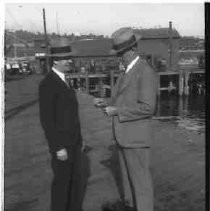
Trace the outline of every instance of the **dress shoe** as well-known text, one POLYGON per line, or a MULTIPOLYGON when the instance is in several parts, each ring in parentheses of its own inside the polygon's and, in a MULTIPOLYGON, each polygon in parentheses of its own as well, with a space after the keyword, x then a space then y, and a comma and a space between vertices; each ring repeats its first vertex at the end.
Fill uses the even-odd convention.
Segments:
POLYGON ((131 207, 129 206, 125 206, 123 210, 124 211, 137 211, 136 208, 131 207))
POLYGON ((117 210, 114 210, 113 206, 111 205, 106 205, 102 207, 102 211, 115 211, 117 210))

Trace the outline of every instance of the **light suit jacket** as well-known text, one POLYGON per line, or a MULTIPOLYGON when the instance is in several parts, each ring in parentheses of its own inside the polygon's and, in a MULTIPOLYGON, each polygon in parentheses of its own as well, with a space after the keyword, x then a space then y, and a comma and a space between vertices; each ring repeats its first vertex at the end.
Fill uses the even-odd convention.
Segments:
POLYGON ((113 136, 116 141, 120 146, 128 148, 149 147, 153 136, 152 121, 151 119, 156 109, 157 87, 157 74, 153 68, 145 61, 140 58, 137 62, 133 67, 128 73, 122 73, 119 77, 113 90, 113 94, 111 98, 110 105, 117 106, 119 111, 117 116, 112 117, 113 136))

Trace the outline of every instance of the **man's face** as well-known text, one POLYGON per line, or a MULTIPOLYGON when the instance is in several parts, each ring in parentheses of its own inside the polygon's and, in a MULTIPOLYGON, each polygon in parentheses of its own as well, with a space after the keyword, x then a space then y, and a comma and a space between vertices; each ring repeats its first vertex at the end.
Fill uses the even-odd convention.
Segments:
POLYGON ((128 59, 130 59, 129 54, 130 56, 129 51, 124 51, 126 52, 121 52, 118 56, 120 57, 120 61, 124 66, 125 67, 129 64, 130 60, 128 59))
POLYGON ((68 59, 63 59, 61 60, 57 60, 56 63, 56 70, 57 68, 60 72, 64 73, 68 72, 72 72, 73 70, 72 65, 72 61, 68 59))

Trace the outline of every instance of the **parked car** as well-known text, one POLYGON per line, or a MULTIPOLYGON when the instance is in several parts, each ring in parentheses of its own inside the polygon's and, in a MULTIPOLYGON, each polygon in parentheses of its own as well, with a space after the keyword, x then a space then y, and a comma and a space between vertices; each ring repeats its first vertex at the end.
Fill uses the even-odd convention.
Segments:
POLYGON ((31 74, 32 73, 32 69, 29 62, 27 61, 22 61, 20 64, 20 68, 19 73, 22 74, 31 74))
POLYGON ((5 75, 4 80, 7 81, 8 77, 8 76, 11 72, 11 64, 7 63, 5 63, 4 67, 4 71, 5 75))
POLYGON ((9 71, 10 74, 18 74, 20 69, 20 64, 17 62, 15 62, 11 64, 11 69, 9 71))

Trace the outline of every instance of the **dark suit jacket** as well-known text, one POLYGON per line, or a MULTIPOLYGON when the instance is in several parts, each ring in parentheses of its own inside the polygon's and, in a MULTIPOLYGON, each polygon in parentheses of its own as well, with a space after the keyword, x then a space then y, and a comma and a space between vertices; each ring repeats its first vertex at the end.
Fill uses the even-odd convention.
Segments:
POLYGON ((120 75, 117 81, 113 91, 113 95, 111 99, 111 105, 117 106, 119 110, 118 116, 113 116, 113 133, 114 137, 120 146, 131 148, 146 147, 150 146, 150 142, 152 138, 152 129, 151 118, 153 115, 156 107, 157 87, 157 75, 155 71, 151 67, 148 63, 140 58, 131 70, 127 73, 120 75))
POLYGON ((67 86, 57 74, 52 71, 46 75, 46 76, 41 82, 39 86, 39 94, 40 116, 40 120, 43 128, 45 132, 46 139, 48 140, 49 147, 51 152, 55 152, 62 148, 66 148, 77 145, 81 144, 80 124, 78 110, 78 104, 75 92, 73 88, 67 86))

